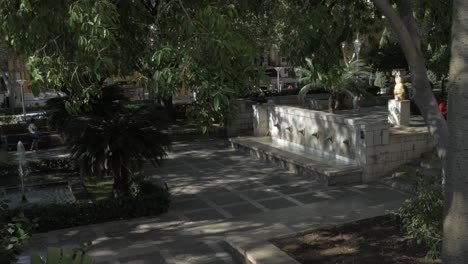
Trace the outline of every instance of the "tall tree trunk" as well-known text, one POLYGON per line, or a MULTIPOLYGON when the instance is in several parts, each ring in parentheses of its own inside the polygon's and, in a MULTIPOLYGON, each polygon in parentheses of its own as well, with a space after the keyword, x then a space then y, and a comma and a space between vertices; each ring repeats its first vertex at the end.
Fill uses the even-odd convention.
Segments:
POLYGON ((330 93, 328 101, 328 109, 329 113, 335 113, 336 97, 333 93, 330 93))
POLYGON ((114 175, 114 181, 113 186, 114 194, 116 197, 121 196, 128 196, 130 193, 130 177, 128 169, 124 166, 122 166, 120 170, 119 175, 114 175))
MULTIPOLYGON (((7 87, 8 93, 8 100, 10 109, 14 109, 15 96, 16 90, 15 91, 16 82, 15 78, 10 72, 7 77, 5 70, 4 72, 3 69, 0 69, 0 77, 2 77, 7 87)), ((11 114, 13 114, 13 111, 11 111, 11 114)))
POLYGON ((388 0, 374 0, 375 5, 383 13, 390 23, 393 30, 397 34, 401 46, 413 76, 412 83, 415 91, 414 100, 420 110, 428 128, 429 132, 432 136, 436 145, 438 155, 443 163, 447 152, 448 140, 448 129, 447 124, 443 116, 438 109, 438 105, 433 93, 430 88, 430 84, 427 75, 427 71, 418 27, 414 17, 412 8, 409 0, 401 1, 397 13, 388 0))
POLYGON ((163 97, 162 100, 164 104, 164 106, 169 116, 172 120, 175 120, 176 118, 175 110, 174 108, 173 101, 173 97, 171 96, 166 96, 168 97, 163 97))
POLYGON ((466 0, 454 0, 453 5, 452 43, 451 52, 450 71, 449 75, 450 81, 449 87, 448 122, 450 135, 448 149, 449 149, 446 164, 446 175, 444 203, 443 241, 442 256, 443 263, 452 264, 460 264, 468 262, 468 142, 467 138, 468 132, 468 112, 465 110, 468 105, 468 4, 466 0))

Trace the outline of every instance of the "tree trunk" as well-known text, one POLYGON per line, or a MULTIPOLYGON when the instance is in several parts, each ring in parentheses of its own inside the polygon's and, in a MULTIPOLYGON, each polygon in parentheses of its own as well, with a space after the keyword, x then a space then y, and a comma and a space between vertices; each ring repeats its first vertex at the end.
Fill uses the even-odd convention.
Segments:
POLYGON ((409 0, 401 1, 398 14, 388 0, 374 0, 375 5, 383 13, 390 23, 393 30, 397 36, 411 71, 413 75, 412 82, 415 91, 414 100, 420 110, 428 128, 429 132, 432 136, 435 142, 438 155, 443 163, 447 152, 448 140, 448 129, 447 124, 443 116, 438 109, 438 104, 430 88, 430 84, 427 75, 427 68, 426 70, 424 55, 421 48, 421 40, 417 24, 413 15, 413 11, 409 0))
POLYGON ((336 96, 335 95, 331 93, 329 97, 328 104, 328 109, 329 113, 335 113, 336 96))
POLYGON ((164 106, 169 116, 172 120, 175 120, 176 118, 175 112, 173 104, 173 97, 171 96, 167 96, 169 97, 163 97, 162 100, 164 104, 164 106))
POLYGON ((448 121, 450 135, 448 147, 448 152, 446 164, 446 180, 445 185, 443 235, 442 257, 443 263, 452 264, 468 263, 468 161, 468 141, 466 137, 468 134, 468 113, 465 108, 468 104, 468 50, 466 47, 468 44, 468 2, 461 0, 454 0, 453 5, 453 16, 450 70, 449 76, 450 80, 449 88, 448 121))
POLYGON ((122 166, 120 170, 119 175, 114 175, 114 181, 113 186, 114 194, 116 197, 123 196, 128 196, 130 193, 130 181, 129 172, 127 168, 123 166, 122 166))
MULTIPOLYGON (((9 107, 12 109, 14 109, 15 97, 15 84, 16 82, 11 74, 6 75, 5 70, 4 72, 1 68, 0 71, 0 77, 2 77, 7 87, 8 93, 8 97, 9 107)), ((13 111, 11 111, 11 114, 13 114, 13 111)))

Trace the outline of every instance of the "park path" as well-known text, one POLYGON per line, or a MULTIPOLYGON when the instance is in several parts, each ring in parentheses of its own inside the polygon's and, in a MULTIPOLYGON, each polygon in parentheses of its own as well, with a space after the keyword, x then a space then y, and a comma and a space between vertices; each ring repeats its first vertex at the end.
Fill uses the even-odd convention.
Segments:
MULTIPOLYGON (((111 222, 54 231, 33 236, 31 247, 41 250, 47 246, 76 247, 87 241, 93 241, 89 253, 100 263, 123 263, 212 264, 234 263, 223 241, 228 236, 247 236, 265 240, 278 236, 314 228, 366 218, 383 214, 388 209, 396 209, 407 196, 399 192, 380 185, 359 185, 335 187, 325 187, 314 181, 252 158, 232 149, 226 140, 200 139, 196 140, 176 142, 167 159, 160 168, 146 167, 147 174, 167 182, 173 196, 173 203, 169 213, 155 217, 111 222)), ((19 261, 26 261, 24 257, 19 261)))

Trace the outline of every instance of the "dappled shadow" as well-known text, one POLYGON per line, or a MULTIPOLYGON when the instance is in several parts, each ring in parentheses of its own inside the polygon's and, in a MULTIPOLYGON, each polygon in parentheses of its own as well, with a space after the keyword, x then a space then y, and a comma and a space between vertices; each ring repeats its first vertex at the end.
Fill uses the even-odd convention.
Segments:
POLYGON ((131 262, 137 260, 145 260, 149 263, 165 263, 163 259, 184 263, 213 263, 223 260, 231 261, 225 250, 221 248, 220 243, 225 237, 234 235, 254 239, 269 239, 282 234, 333 224, 341 223, 382 214, 386 209, 393 208, 405 198, 403 194, 378 186, 360 185, 340 187, 325 187, 305 177, 299 177, 289 172, 248 157, 228 148, 225 141, 204 141, 187 144, 179 143, 174 144, 174 150, 160 168, 153 169, 148 167, 148 174, 166 181, 172 190, 174 201, 169 213, 156 217, 119 221, 55 231, 34 236, 31 247, 40 249, 46 246, 57 246, 76 247, 85 242, 92 241, 90 255, 95 257, 99 263, 110 261, 131 262))

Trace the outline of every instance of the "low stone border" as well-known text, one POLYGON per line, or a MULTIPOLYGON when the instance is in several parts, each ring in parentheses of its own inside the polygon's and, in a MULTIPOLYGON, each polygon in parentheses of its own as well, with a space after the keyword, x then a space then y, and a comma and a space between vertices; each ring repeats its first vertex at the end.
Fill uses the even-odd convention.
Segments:
POLYGON ((304 156, 281 150, 252 140, 253 137, 244 137, 240 138, 230 138, 229 140, 233 148, 248 154, 259 159, 276 165, 282 168, 295 172, 296 174, 310 177, 328 185, 342 185, 362 182, 362 168, 356 165, 329 165, 315 161, 304 156))
POLYGON ((274 245, 270 242, 265 240, 261 240, 256 242, 248 242, 244 241, 243 242, 241 238, 229 237, 225 239, 225 240, 233 257, 237 263, 242 264, 301 264, 288 255, 283 251, 274 245))

